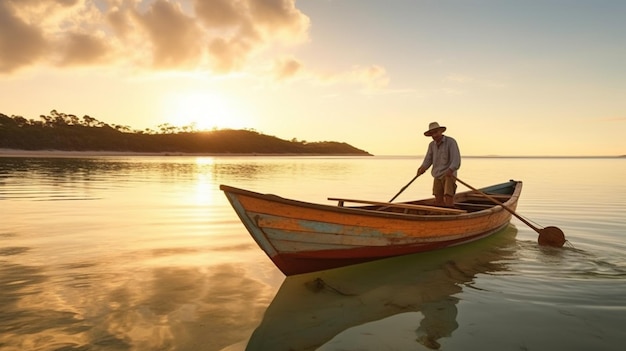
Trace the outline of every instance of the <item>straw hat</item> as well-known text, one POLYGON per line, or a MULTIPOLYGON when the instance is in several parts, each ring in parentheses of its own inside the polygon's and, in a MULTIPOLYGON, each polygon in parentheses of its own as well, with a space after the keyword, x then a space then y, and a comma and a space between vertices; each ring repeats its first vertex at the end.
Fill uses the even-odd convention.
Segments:
POLYGON ((429 125, 429 129, 425 132, 424 133, 425 136, 432 136, 437 130, 441 130, 443 133, 446 129, 446 127, 445 126, 441 126, 436 122, 431 122, 429 125))

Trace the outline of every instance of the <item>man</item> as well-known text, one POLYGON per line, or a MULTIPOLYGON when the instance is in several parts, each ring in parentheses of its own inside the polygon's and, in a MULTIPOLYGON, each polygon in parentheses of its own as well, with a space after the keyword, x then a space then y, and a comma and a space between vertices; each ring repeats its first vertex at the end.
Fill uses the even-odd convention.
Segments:
POLYGON ((429 144, 428 149, 422 164, 417 171, 417 175, 421 175, 432 165, 431 173, 434 179, 433 184, 433 194, 435 197, 435 205, 438 206, 454 207, 454 197, 456 190, 456 180, 457 170, 460 168, 461 160, 460 152, 456 141, 451 137, 442 135, 446 130, 446 126, 441 126, 436 122, 432 122, 424 135, 432 137, 433 141, 429 144))

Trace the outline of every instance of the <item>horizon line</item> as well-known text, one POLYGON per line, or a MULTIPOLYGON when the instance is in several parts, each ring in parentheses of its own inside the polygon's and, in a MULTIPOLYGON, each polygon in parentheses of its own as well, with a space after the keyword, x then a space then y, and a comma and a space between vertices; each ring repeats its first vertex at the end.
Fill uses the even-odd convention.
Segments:
MULTIPOLYGON (((622 155, 462 155, 462 158, 626 158, 626 154, 622 155)), ((381 154, 379 155, 375 155, 373 156, 390 157, 423 157, 426 155, 385 155, 381 154)))

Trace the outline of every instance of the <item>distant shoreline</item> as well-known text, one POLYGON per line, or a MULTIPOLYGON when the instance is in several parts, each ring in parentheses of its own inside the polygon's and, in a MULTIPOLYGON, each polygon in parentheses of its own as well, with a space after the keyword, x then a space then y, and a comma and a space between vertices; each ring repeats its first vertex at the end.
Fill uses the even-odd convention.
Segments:
MULTIPOLYGON (((76 157, 123 156, 186 156, 209 157, 222 157, 226 156, 239 157, 268 156, 310 156, 315 157, 326 156, 359 157, 371 156, 411 158, 420 158, 424 155, 369 155, 347 154, 323 154, 301 153, 197 153, 175 152, 142 152, 120 151, 76 151, 54 150, 34 150, 6 149, 0 148, 0 157, 69 157, 67 158, 76 157)), ((486 156, 462 156, 465 158, 505 158, 520 159, 524 158, 551 159, 584 159, 621 158, 626 159, 626 155, 610 156, 516 156, 494 155, 486 156)))
POLYGON ((311 156, 345 156, 364 157, 372 155, 347 154, 324 154, 302 153, 198 153, 176 152, 143 152, 121 151, 77 151, 55 150, 32 150, 10 149, 0 149, 0 157, 86 157, 109 156, 197 156, 201 157, 222 156, 311 156))

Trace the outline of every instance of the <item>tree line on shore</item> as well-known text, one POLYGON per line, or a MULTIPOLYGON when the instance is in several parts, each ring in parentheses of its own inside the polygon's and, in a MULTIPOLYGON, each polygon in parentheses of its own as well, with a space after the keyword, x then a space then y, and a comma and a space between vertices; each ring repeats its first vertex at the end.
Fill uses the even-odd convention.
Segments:
POLYGON ((160 124, 157 130, 148 129, 141 131, 133 130, 128 126, 107 124, 87 115, 81 117, 52 110, 49 115, 40 115, 39 120, 27 119, 21 116, 0 114, 0 148, 26 150, 95 151, 158 153, 168 152, 181 153, 267 154, 303 154, 370 155, 369 153, 345 143, 333 141, 313 142, 299 141, 295 138, 289 141, 248 129, 239 130, 227 129, 207 131, 198 131, 192 126, 177 127, 169 124, 160 124))

